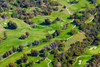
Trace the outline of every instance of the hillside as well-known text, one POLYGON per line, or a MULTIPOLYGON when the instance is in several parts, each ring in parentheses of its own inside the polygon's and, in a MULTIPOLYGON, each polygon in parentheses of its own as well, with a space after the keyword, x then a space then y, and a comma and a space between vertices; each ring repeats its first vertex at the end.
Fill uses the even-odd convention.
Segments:
POLYGON ((99 65, 100 60, 98 59, 95 64, 92 59, 96 60, 96 56, 100 57, 99 56, 100 50, 100 25, 100 1, 98 0, 0 0, 0 67, 86 67, 84 66, 94 67, 94 66, 98 67, 99 65))

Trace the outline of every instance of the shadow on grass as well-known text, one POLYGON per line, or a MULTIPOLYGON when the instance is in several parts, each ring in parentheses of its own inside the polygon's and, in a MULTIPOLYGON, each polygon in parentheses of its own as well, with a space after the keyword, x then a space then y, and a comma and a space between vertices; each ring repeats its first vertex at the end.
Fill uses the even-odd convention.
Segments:
POLYGON ((9 29, 9 27, 4 27, 4 29, 9 29))

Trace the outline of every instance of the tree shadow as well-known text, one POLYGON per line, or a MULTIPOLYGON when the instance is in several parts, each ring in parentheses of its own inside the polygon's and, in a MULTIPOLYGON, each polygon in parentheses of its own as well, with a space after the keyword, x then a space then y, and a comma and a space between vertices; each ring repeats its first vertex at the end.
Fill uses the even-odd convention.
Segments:
POLYGON ((21 63, 21 59, 18 60, 17 59, 15 63, 20 64, 21 63))
POLYGON ((42 54, 38 55, 41 57, 44 57, 44 55, 42 54))
POLYGON ((4 27, 4 29, 9 29, 9 27, 4 27))
POLYGON ((47 25, 45 24, 47 23, 43 22, 38 25, 47 25))
POLYGON ((90 2, 90 4, 93 4, 92 0, 86 0, 90 2))
POLYGON ((69 35, 74 35, 70 32, 66 33, 69 35))
POLYGON ((27 56, 32 56, 32 55, 28 53, 27 56))
POLYGON ((93 58, 89 60, 86 62, 89 63, 95 58, 93 58))

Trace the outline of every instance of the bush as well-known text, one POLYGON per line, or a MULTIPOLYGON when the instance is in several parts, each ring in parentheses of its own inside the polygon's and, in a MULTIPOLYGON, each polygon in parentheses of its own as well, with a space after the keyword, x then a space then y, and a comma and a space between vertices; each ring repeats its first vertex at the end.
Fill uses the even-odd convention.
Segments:
POLYGON ((24 54, 22 58, 21 56, 21 60, 22 64, 24 62, 25 64, 28 60, 28 58, 27 54, 24 54))
POLYGON ((12 22, 13 21, 9 21, 8 24, 9 29, 17 29, 17 24, 12 22))

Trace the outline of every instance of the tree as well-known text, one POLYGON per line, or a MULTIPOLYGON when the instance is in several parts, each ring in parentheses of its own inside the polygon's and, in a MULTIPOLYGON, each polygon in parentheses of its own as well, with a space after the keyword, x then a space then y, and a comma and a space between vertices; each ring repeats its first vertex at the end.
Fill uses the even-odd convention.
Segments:
POLYGON ((26 32, 26 33, 27 38, 30 34, 29 32, 26 32))
POLYGON ((61 31, 62 30, 58 29, 54 32, 58 35, 56 36, 60 35, 61 31))
POLYGON ((4 32, 4 38, 7 39, 7 34, 8 33, 4 32))
POLYGON ((39 54, 40 53, 36 50, 31 49, 31 55, 34 56, 38 56, 39 54))
POLYGON ((8 24, 9 29, 17 29, 17 24, 12 22, 13 21, 9 21, 8 24))
POLYGON ((52 22, 48 19, 45 19, 45 23, 46 25, 50 25, 51 23, 52 22))
POLYGON ((45 37, 50 40, 51 39, 54 37, 50 34, 45 37))
POLYGON ((9 63, 9 67, 15 67, 15 64, 13 63, 9 63))
POLYGON ((6 51, 3 56, 5 58, 9 56, 9 52, 7 51, 6 51))
POLYGON ((60 17, 57 17, 56 20, 59 21, 63 18, 60 17))
POLYGON ((91 0, 93 4, 96 4, 97 0, 91 0))
POLYGON ((20 39, 26 39, 27 37, 27 35, 21 35, 20 39))
POLYGON ((66 6, 63 6, 64 9, 66 9, 66 6))
POLYGON ((16 46, 13 46, 13 52, 16 52, 17 50, 16 46))
POLYGON ((64 31, 66 29, 66 25, 64 23, 63 27, 64 31))
POLYGON ((26 63, 28 61, 28 57, 27 54, 23 54, 23 57, 21 57, 21 62, 24 63, 22 62, 26 63))
POLYGON ((19 51, 23 51, 24 46, 23 45, 19 45, 19 51))
POLYGON ((33 67, 33 63, 34 64, 32 60, 30 63, 29 61, 29 67, 33 67))
POLYGON ((10 55, 13 54, 13 51, 11 50, 9 51, 10 55))
POLYGON ((34 43, 34 45, 37 45, 41 42, 36 40, 35 40, 34 43))

